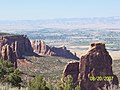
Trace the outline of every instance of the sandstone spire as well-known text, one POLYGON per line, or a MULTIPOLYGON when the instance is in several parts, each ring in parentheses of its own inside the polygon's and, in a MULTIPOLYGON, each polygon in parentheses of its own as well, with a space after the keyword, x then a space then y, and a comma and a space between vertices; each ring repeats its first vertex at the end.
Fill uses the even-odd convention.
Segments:
POLYGON ((79 66, 78 68, 72 67, 74 66, 72 65, 77 66, 77 62, 75 65, 75 63, 69 64, 67 65, 67 69, 65 69, 63 73, 64 73, 65 77, 66 75, 70 75, 74 77, 72 78, 75 80, 77 78, 75 77, 74 76, 78 76, 78 79, 73 83, 78 83, 78 81, 81 88, 81 90, 107 90, 105 89, 109 90, 110 86, 115 85, 119 86, 119 82, 117 76, 113 74, 112 67, 112 59, 105 47, 105 43, 92 43, 90 48, 87 53, 88 54, 82 55, 80 59, 79 66), (78 71, 79 69, 79 72, 75 73, 77 72, 75 71, 78 71), (76 74, 74 75, 73 75, 73 73, 76 74), (77 74, 79 73, 79 75, 77 74), (72 70, 72 73, 71 72, 72 70))

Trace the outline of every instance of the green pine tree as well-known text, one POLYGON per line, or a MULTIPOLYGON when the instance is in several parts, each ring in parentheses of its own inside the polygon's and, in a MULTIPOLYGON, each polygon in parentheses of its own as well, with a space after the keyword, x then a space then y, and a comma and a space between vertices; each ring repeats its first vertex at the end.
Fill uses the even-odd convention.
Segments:
POLYGON ((21 76, 20 78, 21 72, 17 69, 15 69, 13 64, 12 63, 7 61, 8 60, 0 60, 0 83, 8 83, 12 85, 13 86, 21 87, 19 86, 22 84, 20 84, 22 81, 21 76))

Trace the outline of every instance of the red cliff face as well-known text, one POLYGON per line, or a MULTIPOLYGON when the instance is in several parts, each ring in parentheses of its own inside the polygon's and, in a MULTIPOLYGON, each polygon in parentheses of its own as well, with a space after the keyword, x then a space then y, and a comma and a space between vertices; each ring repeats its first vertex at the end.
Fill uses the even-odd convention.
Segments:
POLYGON ((17 48, 18 51, 19 49, 20 53, 31 52, 33 52, 33 50, 31 46, 31 44, 29 40, 26 35, 11 35, 9 36, 0 36, 2 37, 0 41, 1 45, 0 44, 1 47, 6 44, 10 45, 15 46, 14 49, 17 48), (18 43, 15 43, 16 42, 18 43))
POLYGON ((58 47, 50 47, 47 45, 46 45, 44 41, 38 40, 36 41, 32 41, 32 45, 34 52, 38 53, 37 54, 49 56, 57 56, 67 58, 79 60, 79 58, 71 52, 68 50, 67 50, 65 46, 57 48, 58 47))
POLYGON ((34 41, 31 43, 29 39, 28 39, 26 35, 0 35, 0 56, 3 60, 7 60, 10 61, 17 66, 16 61, 18 59, 24 58, 23 57, 23 55, 35 55, 40 56, 38 55, 54 56, 58 56, 67 58, 76 59, 78 60, 79 59, 76 55, 72 54, 69 50, 66 49, 66 47, 62 47, 58 48, 54 47, 49 47, 49 46, 45 44, 45 42, 40 40, 38 41, 34 41))
MULTIPOLYGON (((76 75, 78 75, 78 78, 75 83, 78 83, 78 81, 81 88, 81 90, 107 90, 105 89, 109 90, 108 88, 112 85, 118 85, 119 81, 118 83, 118 78, 113 74, 112 67, 112 59, 108 52, 107 51, 105 47, 105 44, 103 43, 93 43, 88 51, 87 54, 86 54, 82 56, 81 57, 79 64, 79 68, 77 69, 74 69, 74 71, 77 71, 79 69, 79 76, 77 72, 76 75)), ((68 73, 69 74, 68 72, 64 72, 64 74, 68 73)), ((72 65, 68 66, 71 67, 72 67, 72 65)), ((72 75, 71 73, 70 75, 72 75)))
POLYGON ((13 50, 10 46, 11 45, 5 44, 6 45, 2 46, 1 53, 1 59, 3 60, 7 60, 12 63, 13 63, 16 68, 17 66, 17 60, 16 62, 17 56, 17 52, 13 50))
POLYGON ((15 60, 22 58, 22 54, 23 55, 26 53, 32 53, 33 51, 33 50, 31 46, 31 44, 28 38, 24 35, 0 35, 0 55, 3 60, 7 60, 12 62, 15 66, 16 68, 17 66, 17 61, 15 60))

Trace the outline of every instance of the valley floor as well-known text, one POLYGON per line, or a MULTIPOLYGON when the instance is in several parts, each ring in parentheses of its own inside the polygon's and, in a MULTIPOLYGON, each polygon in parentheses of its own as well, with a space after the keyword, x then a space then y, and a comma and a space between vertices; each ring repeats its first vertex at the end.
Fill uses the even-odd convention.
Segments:
MULTIPOLYGON (((113 60, 120 59, 120 51, 112 51, 108 50, 108 51, 111 56, 113 60)), ((73 53, 76 52, 77 56, 80 57, 86 53, 88 51, 86 50, 81 50, 81 51, 76 49, 72 50, 74 49, 70 49, 73 53)))

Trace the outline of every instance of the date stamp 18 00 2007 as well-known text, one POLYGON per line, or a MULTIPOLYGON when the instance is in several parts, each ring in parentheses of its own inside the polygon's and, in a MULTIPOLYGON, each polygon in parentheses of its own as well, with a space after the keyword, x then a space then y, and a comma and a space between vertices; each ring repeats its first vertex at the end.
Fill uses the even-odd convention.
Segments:
POLYGON ((91 81, 109 81, 113 80, 114 76, 90 76, 89 79, 91 81))

